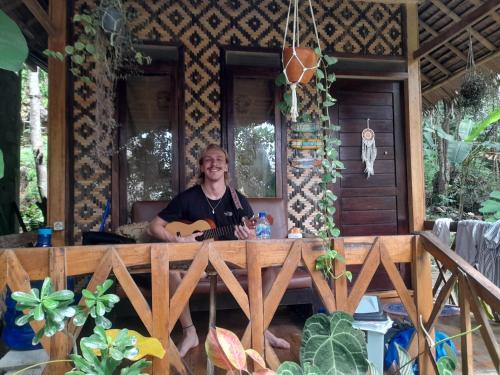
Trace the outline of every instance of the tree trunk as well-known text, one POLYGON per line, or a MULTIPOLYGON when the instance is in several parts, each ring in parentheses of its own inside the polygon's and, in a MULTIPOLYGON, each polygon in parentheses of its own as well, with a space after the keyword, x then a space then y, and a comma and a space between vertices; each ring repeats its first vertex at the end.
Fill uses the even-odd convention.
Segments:
POLYGON ((30 139, 35 163, 38 189, 42 202, 47 199, 47 170, 45 161, 45 157, 43 149, 43 142, 41 126, 41 96, 39 84, 39 73, 37 67, 36 71, 28 70, 29 76, 28 83, 29 87, 30 107, 30 115, 29 119, 30 127, 30 139))

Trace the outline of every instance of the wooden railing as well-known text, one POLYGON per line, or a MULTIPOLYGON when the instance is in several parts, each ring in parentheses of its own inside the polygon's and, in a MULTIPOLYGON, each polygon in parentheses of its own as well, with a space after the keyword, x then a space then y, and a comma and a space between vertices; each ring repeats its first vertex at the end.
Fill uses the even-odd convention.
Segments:
MULTIPOLYGON (((253 348, 263 354, 270 368, 277 368, 280 362, 272 348, 265 340, 264 335, 277 309, 279 303, 296 268, 302 266, 308 271, 323 303, 328 311, 343 310, 352 314, 379 266, 384 267, 417 330, 410 346, 410 355, 422 354, 419 361, 422 374, 437 373, 432 351, 427 344, 419 320, 431 331, 448 289, 439 296, 433 310, 431 273, 429 253, 439 259, 470 288, 463 291, 463 328, 470 326, 469 306, 485 327, 490 327, 472 301, 479 295, 496 310, 500 303, 499 290, 456 256, 440 246, 432 235, 423 233, 413 236, 350 237, 334 239, 335 248, 345 257, 347 265, 362 264, 360 275, 348 291, 347 279, 341 278, 335 281, 333 288, 314 267, 316 258, 322 254, 321 241, 314 239, 290 240, 205 242, 188 244, 148 244, 105 246, 80 246, 44 249, 0 249, 0 289, 7 285, 13 290, 30 290, 29 281, 51 276, 57 289, 63 288, 67 276, 93 274, 87 289, 93 290, 113 272, 150 335, 159 339, 169 353, 162 359, 153 358, 153 374, 168 374, 171 365, 182 374, 188 373, 170 336, 171 332, 203 273, 209 264, 215 269, 232 294, 249 321, 242 339, 244 346, 253 348), (151 266, 152 290, 152 302, 150 306, 130 275, 130 267, 151 266), (190 266, 179 287, 169 299, 169 274, 172 264, 187 261, 190 266), (261 269, 271 266, 281 266, 280 271, 268 295, 262 295, 261 269), (396 263, 412 263, 412 294, 405 285, 396 267, 396 263), (248 293, 240 286, 229 267, 246 268, 248 273, 248 293)), ((70 350, 66 336, 58 334, 50 340, 44 338, 43 345, 53 359, 65 358, 70 350)), ((498 365, 498 349, 488 328, 481 329, 494 363, 498 365)), ((64 373, 64 366, 50 367, 50 374, 64 373)), ((471 335, 465 337, 466 353, 470 353, 471 335)), ((337 261, 336 273, 340 274, 347 266, 337 261)), ((465 368, 471 367, 472 359, 467 354, 465 368)), ((69 327, 74 334, 80 333, 77 327, 69 327)), ((39 329, 39 322, 32 322, 35 330, 39 329)))

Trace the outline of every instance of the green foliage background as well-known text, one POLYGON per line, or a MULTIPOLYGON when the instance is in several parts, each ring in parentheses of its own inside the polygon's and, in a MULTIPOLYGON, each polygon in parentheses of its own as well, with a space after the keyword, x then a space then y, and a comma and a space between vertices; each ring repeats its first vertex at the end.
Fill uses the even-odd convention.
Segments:
MULTIPOLYGON (((41 199, 37 186, 37 179, 34 158, 30 140, 29 113, 29 109, 30 101, 28 93, 28 72, 24 68, 21 73, 22 78, 21 99, 21 116, 23 125, 23 129, 21 137, 20 162, 20 193, 19 208, 24 221, 29 231, 36 229, 44 224, 44 218, 41 210, 37 204, 41 199)), ((48 74, 41 69, 39 73, 40 90, 42 97, 41 104, 46 112, 48 104, 48 74)), ((47 132, 46 123, 42 120, 42 133, 44 149, 44 154, 47 155, 47 132)), ((43 158, 46 162, 47 157, 43 158)))
POLYGON ((499 122, 494 123, 482 130, 481 134, 470 145, 472 152, 477 152, 473 158, 463 150, 455 150, 458 157, 467 155, 468 159, 462 162, 454 162, 448 159, 449 167, 449 180, 447 184, 445 194, 439 193, 437 187, 437 182, 439 171, 439 155, 437 149, 438 138, 446 139, 448 146, 448 158, 450 159, 450 148, 453 148, 452 143, 460 143, 463 147, 471 127, 488 117, 494 110, 500 108, 500 76, 496 74, 490 82, 487 95, 483 98, 482 105, 478 108, 473 110, 461 106, 459 97, 447 103, 451 110, 451 114, 446 112, 444 102, 439 102, 431 109, 424 112, 424 159, 427 218, 431 220, 440 217, 449 217, 455 220, 459 219, 459 205, 460 195, 463 195, 463 218, 483 218, 480 209, 481 205, 488 197, 491 192, 500 190, 499 161, 498 159, 500 140, 499 122), (449 133, 443 131, 442 126, 445 121, 449 121, 449 133), (497 161, 492 157, 496 153, 497 161))

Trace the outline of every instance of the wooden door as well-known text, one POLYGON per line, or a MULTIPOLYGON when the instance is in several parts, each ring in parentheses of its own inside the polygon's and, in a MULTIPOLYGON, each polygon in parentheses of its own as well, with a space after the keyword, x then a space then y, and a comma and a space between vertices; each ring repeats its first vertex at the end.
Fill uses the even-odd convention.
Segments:
POLYGON ((343 236, 366 235, 391 235, 408 233, 408 219, 404 129, 402 117, 401 82, 344 80, 334 85, 332 94, 338 100, 332 113, 335 123, 340 126, 340 159, 344 164, 343 176, 335 187, 338 198, 336 220, 343 236), (374 165, 375 174, 368 178, 364 172, 365 167, 361 160, 361 132, 367 125, 366 119, 370 117, 370 128, 374 130, 377 149, 377 156, 374 165))
MULTIPOLYGON (((340 159, 345 165, 341 178, 334 188, 338 197, 336 217, 335 218, 343 236, 386 235, 408 234, 409 230, 408 218, 404 126, 402 117, 403 109, 400 93, 402 84, 398 82, 377 81, 343 80, 334 85, 332 95, 338 100, 332 112, 333 121, 340 126, 339 136, 342 142, 339 151, 340 159), (377 153, 374 169, 375 174, 368 178, 364 172, 365 166, 361 159, 361 131, 367 127, 366 118, 370 118, 370 128, 374 130, 377 153)), ((368 291, 392 290, 393 286, 384 268, 379 268, 369 286, 368 291)), ((411 281, 410 267, 399 263, 398 268, 408 287, 411 281)), ((348 268, 353 274, 353 284, 360 272, 362 266, 352 266, 348 268)))

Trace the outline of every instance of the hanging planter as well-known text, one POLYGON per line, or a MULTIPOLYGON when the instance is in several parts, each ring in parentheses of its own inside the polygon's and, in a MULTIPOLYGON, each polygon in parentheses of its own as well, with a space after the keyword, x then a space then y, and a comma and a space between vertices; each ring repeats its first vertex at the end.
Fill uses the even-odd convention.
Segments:
MULTIPOLYGON (((296 92, 298 84, 307 84, 313 77, 319 64, 319 57, 314 50, 310 48, 300 47, 299 28, 299 9, 298 0, 290 0, 288 10, 283 43, 282 60, 286 82, 290 85, 291 95, 291 107, 290 114, 292 122, 296 122, 299 115, 298 111, 297 92, 296 92), (292 47, 286 47, 289 22, 292 6, 293 1, 293 6, 292 47)), ((317 44, 317 48, 320 49, 319 39, 316 27, 312 5, 309 0, 311 17, 314 27, 317 44)))
POLYGON ((479 108, 486 93, 488 84, 487 79, 477 68, 475 64, 471 35, 469 35, 468 58, 465 77, 460 89, 460 102, 463 108, 471 109, 475 112, 479 108))
POLYGON ((290 82, 306 84, 310 82, 314 75, 318 64, 318 56, 313 49, 305 47, 298 47, 294 48, 288 47, 283 49, 283 61, 287 63, 285 67, 285 72, 286 76, 290 82))

